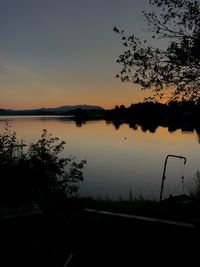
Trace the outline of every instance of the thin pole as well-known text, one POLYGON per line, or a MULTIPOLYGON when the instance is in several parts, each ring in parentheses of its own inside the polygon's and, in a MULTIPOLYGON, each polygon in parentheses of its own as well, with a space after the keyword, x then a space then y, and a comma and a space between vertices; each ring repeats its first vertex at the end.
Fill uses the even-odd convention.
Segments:
POLYGON ((160 194, 160 203, 162 200, 162 198, 164 186, 164 181, 166 178, 165 174, 166 170, 167 162, 169 157, 173 157, 177 158, 182 159, 184 160, 184 164, 186 164, 186 157, 174 155, 168 154, 170 155, 167 155, 165 160, 163 172, 162 179, 160 194))
POLYGON ((73 254, 71 253, 63 267, 67 267, 69 264, 73 256, 73 254))

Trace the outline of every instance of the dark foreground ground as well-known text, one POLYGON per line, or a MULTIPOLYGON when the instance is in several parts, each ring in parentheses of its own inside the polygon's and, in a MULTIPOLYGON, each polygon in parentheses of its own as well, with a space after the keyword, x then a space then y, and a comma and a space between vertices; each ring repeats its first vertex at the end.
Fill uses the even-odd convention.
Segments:
POLYGON ((136 220, 86 212, 79 209, 64 213, 62 212, 44 212, 40 214, 25 216, 20 216, 13 218, 5 218, 0 221, 0 267, 6 266, 13 267, 17 266, 24 267, 50 267, 101 266, 189 266, 200 266, 200 230, 197 223, 195 228, 180 227, 148 222, 144 222, 136 220))

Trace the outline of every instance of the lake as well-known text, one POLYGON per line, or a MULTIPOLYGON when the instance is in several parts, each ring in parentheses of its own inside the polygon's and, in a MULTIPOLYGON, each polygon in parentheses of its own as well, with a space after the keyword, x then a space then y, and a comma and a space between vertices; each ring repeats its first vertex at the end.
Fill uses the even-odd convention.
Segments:
POLYGON ((179 194, 183 193, 181 181, 181 177, 185 176, 185 192, 186 194, 195 172, 200 168, 200 150, 199 137, 195 131, 187 132, 182 132, 178 130, 174 132, 169 132, 167 128, 160 127, 153 133, 146 131, 145 132, 139 127, 131 128, 128 124, 124 123, 117 129, 112 122, 107 122, 103 120, 95 121, 89 121, 85 123, 78 123, 65 117, 46 116, 32 117, 20 116, 12 117, 0 117, 0 129, 3 130, 5 119, 15 132, 16 131, 18 138, 25 140, 27 144, 38 139, 41 135, 42 129, 47 129, 48 131, 62 140, 66 141, 65 149, 63 153, 66 156, 71 155, 77 157, 77 160, 86 159, 87 164, 84 170, 84 181, 80 187, 80 196, 90 196, 97 198, 128 199, 131 191, 133 197, 142 197, 152 199, 158 199, 160 191, 161 181, 165 159, 168 154, 180 155, 187 158, 187 162, 185 166, 182 160, 175 158, 169 158, 166 171, 166 176, 164 192, 164 197, 168 197, 171 194, 179 194))

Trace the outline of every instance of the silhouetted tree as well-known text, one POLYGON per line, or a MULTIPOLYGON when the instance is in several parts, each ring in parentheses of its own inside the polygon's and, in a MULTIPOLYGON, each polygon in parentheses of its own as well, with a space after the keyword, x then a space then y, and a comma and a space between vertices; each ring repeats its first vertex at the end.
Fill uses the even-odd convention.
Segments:
POLYGON ((39 140, 30 144, 29 148, 23 149, 23 143, 18 141, 15 132, 11 132, 7 126, 4 132, 0 133, 0 202, 11 202, 24 201, 43 197, 54 198, 63 198, 76 195, 79 188, 79 182, 83 180, 83 174, 82 170, 87 161, 76 162, 75 157, 60 157, 59 154, 63 151, 65 142, 59 140, 59 138, 53 136, 44 129, 39 140))
POLYGON ((156 8, 156 12, 142 12, 147 21, 149 29, 153 32, 152 38, 163 42, 155 47, 148 43, 147 40, 141 40, 134 35, 128 36, 121 30, 116 27, 113 30, 117 33, 122 35, 123 44, 125 48, 125 52, 116 61, 122 65, 122 70, 117 76, 123 81, 129 81, 141 85, 143 89, 152 89, 154 92, 154 98, 162 98, 167 87, 171 91, 170 100, 191 100, 197 102, 200 96, 200 35, 200 2, 192 0, 149 0, 150 5, 156 8))
POLYGON ((182 102, 175 101, 171 101, 167 104, 164 104, 156 102, 149 101, 140 103, 132 104, 128 107, 122 106, 117 106, 113 109, 106 111, 105 118, 108 123, 112 123, 117 130, 124 123, 128 123, 131 128, 137 129, 137 126, 141 126, 142 130, 147 131, 155 132, 159 126, 168 127, 168 130, 171 132, 181 129, 183 131, 194 131, 195 128, 197 132, 199 132, 200 126, 199 118, 200 110, 200 105, 191 101, 180 101, 182 102))
POLYGON ((73 196, 77 193, 79 186, 78 186, 80 181, 83 181, 83 175, 82 170, 86 162, 84 160, 78 163, 76 162, 74 157, 70 157, 66 158, 59 157, 59 154, 63 151, 65 142, 63 141, 59 142, 59 138, 55 137, 48 133, 45 128, 42 133, 41 137, 36 143, 32 143, 27 153, 27 155, 33 179, 37 180, 35 185, 41 190, 42 194, 48 195, 69 196, 73 196))

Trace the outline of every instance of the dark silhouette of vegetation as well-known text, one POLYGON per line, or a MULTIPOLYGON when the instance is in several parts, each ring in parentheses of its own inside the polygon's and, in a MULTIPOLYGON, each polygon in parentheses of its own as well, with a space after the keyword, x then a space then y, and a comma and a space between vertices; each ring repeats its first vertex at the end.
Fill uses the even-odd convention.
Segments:
POLYGON ((5 131, 0 134, 0 202, 15 202, 43 198, 65 198, 71 196, 76 196, 79 188, 79 182, 83 180, 83 174, 82 169, 86 163, 85 159, 78 163, 74 157, 63 158, 58 156, 63 151, 65 142, 59 140, 59 138, 53 136, 44 129, 42 133, 41 137, 38 141, 31 143, 29 147, 24 147, 24 142, 18 140, 15 132, 11 132, 7 124, 5 131))
POLYGON ((141 85, 143 89, 152 89, 154 92, 154 100, 156 97, 163 98, 165 93, 164 89, 168 88, 171 93, 170 100, 190 100, 198 102, 200 95, 200 52, 199 48, 200 42, 200 2, 193 0, 148 0, 151 6, 153 11, 147 12, 143 11, 143 15, 147 21, 149 30, 153 33, 152 37, 152 41, 141 40, 134 35, 127 36, 123 30, 119 30, 116 26, 113 30, 122 36, 123 45, 125 49, 124 53, 119 56, 117 62, 122 65, 122 71, 116 76, 123 81, 129 81, 141 85))
POLYGON ((79 108, 74 110, 73 110, 66 113, 66 115, 72 115, 74 116, 76 120, 84 120, 95 119, 102 118, 104 116, 105 112, 106 111, 102 109, 102 110, 95 109, 91 110, 86 110, 79 108))
POLYGON ((113 109, 106 111, 106 119, 107 123, 112 122, 117 130, 122 123, 128 123, 131 128, 135 129, 139 126, 141 126, 142 130, 145 131, 155 132, 159 126, 167 127, 170 132, 180 129, 183 131, 192 131, 196 130, 198 135, 200 131, 199 117, 200 111, 200 105, 192 101, 185 101, 181 102, 175 101, 171 101, 167 104, 164 104, 151 102, 147 102, 132 104, 128 107, 122 106, 117 106, 113 109))
POLYGON ((194 175, 191 180, 189 186, 190 193, 191 197, 197 201, 200 201, 200 171, 198 170, 194 175))

